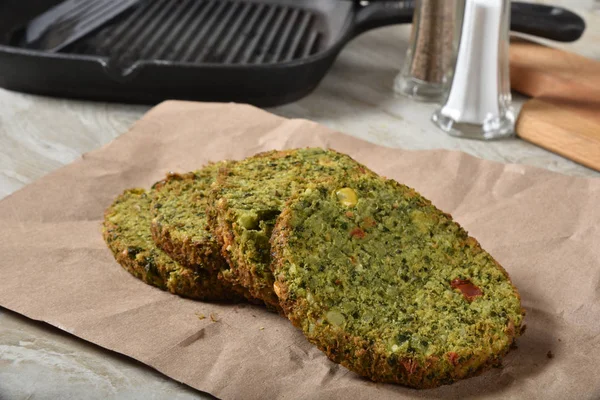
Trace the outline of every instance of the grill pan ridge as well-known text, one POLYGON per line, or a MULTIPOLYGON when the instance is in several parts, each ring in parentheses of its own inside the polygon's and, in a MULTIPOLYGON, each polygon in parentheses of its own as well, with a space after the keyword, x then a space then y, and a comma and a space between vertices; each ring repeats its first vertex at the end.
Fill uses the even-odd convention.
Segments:
MULTIPOLYGON (((26 25, 45 11, 64 4, 59 0, 4 0, 0 5, 0 87, 37 94, 123 102, 154 103, 173 98, 195 100, 244 102, 262 106, 272 106, 294 101, 311 92, 322 79, 345 44, 354 37, 367 30, 391 24, 411 23, 414 10, 414 0, 164 0, 67 0, 76 5, 65 16, 49 27, 45 37, 35 42, 28 41, 26 25), (94 28, 92 32, 60 47, 58 43, 86 24, 94 28), (93 18, 103 12, 115 13, 109 23, 96 28, 93 18)), ((575 40, 586 29, 583 19, 563 9, 515 2, 512 6, 513 17, 518 16, 518 30, 560 40, 575 40)))

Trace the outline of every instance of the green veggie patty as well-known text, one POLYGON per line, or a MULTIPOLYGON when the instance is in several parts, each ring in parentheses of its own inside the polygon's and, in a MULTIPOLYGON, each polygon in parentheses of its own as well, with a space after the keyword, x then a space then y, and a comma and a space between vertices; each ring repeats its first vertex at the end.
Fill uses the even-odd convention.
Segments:
POLYGON ((166 179, 156 183, 151 191, 153 220, 151 225, 153 238, 156 244, 172 258, 185 266, 192 266, 210 271, 218 272, 228 268, 225 259, 221 256, 218 244, 208 226, 206 211, 210 186, 215 181, 219 168, 224 167, 228 162, 221 162, 209 165, 197 171, 183 174, 169 174, 166 179))
POLYGON ((274 224, 286 200, 294 193, 312 183, 334 178, 347 178, 363 175, 374 175, 371 171, 348 156, 334 151, 316 148, 274 151, 259 154, 221 169, 210 196, 209 207, 209 223, 222 247, 222 253, 228 261, 230 270, 222 272, 224 279, 245 286, 254 297, 264 300, 270 307, 280 310, 279 302, 273 290, 274 279, 269 266, 271 261, 269 241, 274 224))
POLYGON ((116 199, 112 206, 106 210, 103 228, 103 236, 108 246, 114 254, 116 260, 129 272, 136 277, 149 284, 178 295, 194 299, 219 301, 224 300, 238 300, 242 297, 231 289, 230 285, 218 279, 217 274, 207 271, 184 268, 155 246, 151 236, 150 227, 151 215, 150 211, 151 199, 144 189, 132 189, 126 191, 116 199))
POLYGON ((272 237, 273 269, 276 291, 284 311, 293 324, 301 329, 309 340, 326 353, 329 358, 374 381, 392 382, 419 388, 434 387, 474 375, 499 362, 521 331, 523 315, 519 295, 504 269, 448 215, 440 211, 412 189, 393 181, 371 176, 363 176, 351 182, 313 185, 290 200, 279 218, 272 237))

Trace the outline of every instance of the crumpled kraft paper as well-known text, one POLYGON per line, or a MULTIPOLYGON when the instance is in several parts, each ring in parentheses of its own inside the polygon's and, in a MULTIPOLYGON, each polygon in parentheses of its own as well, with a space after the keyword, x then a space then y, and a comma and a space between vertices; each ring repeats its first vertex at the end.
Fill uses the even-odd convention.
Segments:
POLYGON ((600 179, 575 178, 520 165, 507 165, 481 160, 456 151, 407 151, 376 146, 303 120, 287 120, 246 105, 166 102, 153 109, 128 132, 104 147, 30 185, 0 202, 0 305, 33 319, 44 321, 88 341, 139 360, 174 379, 224 399, 313 399, 317 398, 348 399, 490 398, 499 399, 600 399, 600 179), (182 299, 149 286, 131 276, 116 263, 101 237, 103 211, 124 188, 149 186, 169 171, 190 171, 209 161, 243 158, 260 151, 308 146, 329 147, 349 154, 377 172, 414 187, 443 210, 452 214, 507 270, 521 292, 528 330, 504 361, 504 367, 446 387, 419 391, 398 386, 372 383, 331 362, 284 319, 257 306, 209 304, 182 299), (217 317, 200 319, 198 314, 217 317))

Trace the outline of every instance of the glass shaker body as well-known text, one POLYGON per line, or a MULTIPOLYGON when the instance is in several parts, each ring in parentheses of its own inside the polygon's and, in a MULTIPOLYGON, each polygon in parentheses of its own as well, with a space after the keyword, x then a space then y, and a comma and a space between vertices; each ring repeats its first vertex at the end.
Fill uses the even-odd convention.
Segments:
POLYGON ((452 74, 458 45, 464 0, 416 0, 410 44, 405 59, 402 70, 395 80, 394 87, 396 92, 419 101, 441 102, 446 94, 452 74))
POLYGON ((475 139, 497 139, 514 135, 515 116, 511 104, 509 65, 509 48, 510 2, 502 0, 466 0, 466 4, 459 48, 452 83, 444 105, 434 113, 432 119, 435 124, 450 135, 475 139))

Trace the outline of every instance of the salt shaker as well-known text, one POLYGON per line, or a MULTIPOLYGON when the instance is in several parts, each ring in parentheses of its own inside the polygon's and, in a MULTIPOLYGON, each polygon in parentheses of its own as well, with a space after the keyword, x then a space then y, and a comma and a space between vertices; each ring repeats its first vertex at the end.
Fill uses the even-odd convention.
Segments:
POLYGON ((475 139, 494 139, 513 136, 515 119, 511 103, 509 68, 509 51, 510 1, 500 0, 466 0, 460 42, 452 82, 445 104, 433 114, 432 120, 439 127, 451 135, 475 139))
POLYGON ((448 88, 455 60, 455 56, 458 46, 458 37, 460 33, 460 23, 465 0, 416 0, 411 39, 402 70, 395 81, 394 88, 396 92, 420 101, 441 102, 448 88))

